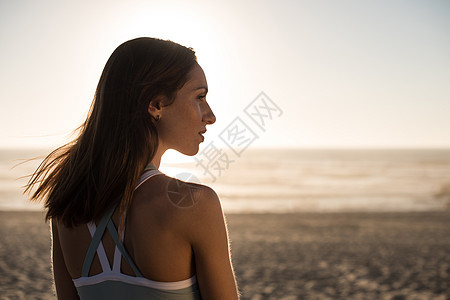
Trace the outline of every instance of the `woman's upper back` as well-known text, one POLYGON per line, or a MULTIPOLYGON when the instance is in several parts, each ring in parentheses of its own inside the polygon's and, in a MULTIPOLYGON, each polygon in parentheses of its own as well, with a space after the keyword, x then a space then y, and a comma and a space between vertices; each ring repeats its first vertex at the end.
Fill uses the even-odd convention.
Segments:
MULTIPOLYGON (((134 195, 127 216, 123 244, 145 280, 167 283, 191 283, 189 294, 199 298, 198 286, 203 297, 216 297, 220 296, 224 299, 235 299, 237 295, 236 286, 230 260, 227 232, 219 200, 215 192, 208 187, 196 184, 183 182, 162 174, 152 177, 139 186, 134 195)), ((70 229, 58 223, 56 233, 64 258, 64 263, 71 278, 76 280, 80 278, 87 251, 92 240, 88 227, 83 225, 70 229)), ((115 243, 110 233, 104 233, 102 240, 109 266, 113 267, 115 243)), ((88 276, 95 276, 103 271, 98 255, 95 255, 88 272, 88 276)), ((137 276, 130 264, 122 256, 121 263, 121 274, 132 276, 137 276)), ((111 219, 116 228, 119 223, 119 214, 116 210, 112 215, 111 219)), ((108 292, 112 288, 104 287, 108 292)))
MULTIPOLYGON (((135 299, 159 298, 164 299, 200 299, 200 293, 195 274, 195 263, 191 243, 186 224, 189 224, 190 212, 195 202, 191 202, 191 206, 180 207, 182 198, 195 196, 188 187, 194 185, 178 181, 162 174, 156 170, 152 170, 138 186, 130 208, 127 214, 127 224, 122 245, 117 231, 119 216, 115 208, 111 209, 97 224, 92 223, 72 229, 59 226, 58 231, 59 238, 68 270, 81 299, 96 299, 105 297, 109 299, 121 299, 126 296, 135 299)), ((199 185, 194 189, 202 189, 199 185)))
MULTIPOLYGON (((190 186, 197 189, 203 188, 202 186, 180 182, 163 174, 159 174, 145 181, 136 191, 127 214, 124 236, 124 245, 141 272, 146 278, 157 281, 179 281, 192 277, 195 273, 189 229, 191 223, 189 219, 193 216, 192 211, 195 207, 179 207, 173 201, 178 195, 187 192, 190 186), (179 185, 179 189, 174 189, 176 181, 179 185)), ((86 224, 70 229, 59 224, 58 228, 60 241, 67 267, 72 278, 79 278, 87 250, 92 240, 89 230, 86 224)), ((112 236, 108 232, 102 237, 102 242, 108 261, 112 265, 115 246, 112 236)), ((102 271, 101 264, 96 254, 88 275, 95 275, 102 271)), ((135 275, 129 264, 122 257, 122 273, 130 275, 135 275)), ((117 229, 120 219, 118 208, 111 218, 117 229)))

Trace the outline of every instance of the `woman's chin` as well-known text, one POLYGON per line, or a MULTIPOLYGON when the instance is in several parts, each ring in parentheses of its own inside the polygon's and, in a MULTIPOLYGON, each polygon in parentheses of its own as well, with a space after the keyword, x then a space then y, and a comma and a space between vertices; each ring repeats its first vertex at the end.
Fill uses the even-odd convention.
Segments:
POLYGON ((195 145, 197 146, 187 147, 186 147, 182 149, 175 149, 179 152, 183 154, 188 156, 192 156, 196 155, 199 151, 199 145, 195 145))

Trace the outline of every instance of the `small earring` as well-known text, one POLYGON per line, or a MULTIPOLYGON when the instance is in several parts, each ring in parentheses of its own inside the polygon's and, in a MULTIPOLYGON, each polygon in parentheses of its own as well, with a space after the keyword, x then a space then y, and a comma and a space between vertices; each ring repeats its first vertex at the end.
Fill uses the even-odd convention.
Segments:
POLYGON ((157 115, 156 118, 157 123, 160 119, 160 115, 157 115))

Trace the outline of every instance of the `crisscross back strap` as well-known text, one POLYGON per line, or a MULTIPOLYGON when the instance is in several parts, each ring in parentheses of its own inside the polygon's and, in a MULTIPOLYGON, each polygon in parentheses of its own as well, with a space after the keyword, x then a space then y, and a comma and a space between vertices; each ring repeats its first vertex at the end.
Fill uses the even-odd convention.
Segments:
MULTIPOLYGON (((143 277, 142 273, 140 272, 135 264, 124 247, 122 242, 119 240, 117 230, 111 219, 111 217, 114 211, 115 207, 113 207, 100 221, 93 236, 92 240, 83 264, 82 271, 82 277, 87 277, 94 257, 97 250, 101 242, 101 240, 106 229, 107 228, 117 248, 130 266, 137 277, 143 277)), ((102 268, 106 271, 104 267, 102 263, 102 268)))
MULTIPOLYGON (((114 254, 113 267, 113 271, 120 272, 120 265, 121 259, 120 255, 121 253, 137 277, 144 277, 131 258, 123 245, 123 241, 120 241, 119 241, 117 229, 111 219, 116 207, 116 205, 108 210, 102 218, 96 228, 95 232, 92 236, 92 240, 87 252, 82 268, 82 277, 88 277, 92 262, 99 247, 104 233, 107 228, 113 239, 116 245, 114 254)), ((144 173, 137 185, 136 188, 152 176, 161 172, 152 164, 148 164, 144 170, 144 173)), ((101 262, 103 271, 109 271, 111 270, 105 254, 103 258, 99 253, 99 259, 104 259, 101 262)), ((104 250, 102 246, 100 252, 104 255, 104 250)), ((123 234, 122 235, 122 240, 123 240, 123 234)))
POLYGON ((97 227, 88 250, 83 264, 81 277, 87 277, 89 273, 90 268, 100 242, 102 238, 108 222, 110 219, 116 207, 117 206, 112 206, 107 212, 100 221, 97 227))
POLYGON ((133 261, 124 247, 122 242, 120 241, 119 240, 117 231, 111 219, 110 219, 107 225, 108 230, 110 233, 116 245, 116 246, 127 262, 130 266, 137 277, 143 277, 142 273, 139 270, 133 261))
MULTIPOLYGON (((108 260, 102 241, 100 241, 97 250, 97 255, 100 261, 100 262, 102 269, 104 272, 111 271, 111 269, 108 260)), ((94 222, 91 222, 87 224, 90 232, 91 234, 91 238, 93 237, 96 231, 96 226, 94 222)))

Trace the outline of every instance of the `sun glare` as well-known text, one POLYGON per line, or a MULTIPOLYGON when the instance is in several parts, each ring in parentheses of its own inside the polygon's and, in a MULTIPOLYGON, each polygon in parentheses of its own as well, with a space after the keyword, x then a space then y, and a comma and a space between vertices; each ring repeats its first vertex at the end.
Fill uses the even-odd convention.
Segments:
MULTIPOLYGON (((199 63, 202 67, 206 75, 209 87, 209 92, 207 98, 217 100, 221 93, 220 89, 224 86, 223 84, 229 76, 226 66, 226 62, 230 61, 229 56, 222 44, 224 42, 217 30, 218 25, 214 23, 213 19, 206 17, 210 15, 206 8, 193 10, 189 3, 179 3, 175 6, 165 2, 161 2, 156 4, 141 4, 141 7, 120 7, 125 11, 120 13, 128 18, 115 28, 114 35, 112 39, 117 45, 124 41, 134 38, 144 36, 166 39, 194 49, 199 63)), ((212 107, 218 112, 223 111, 221 101, 211 101, 212 107)))

